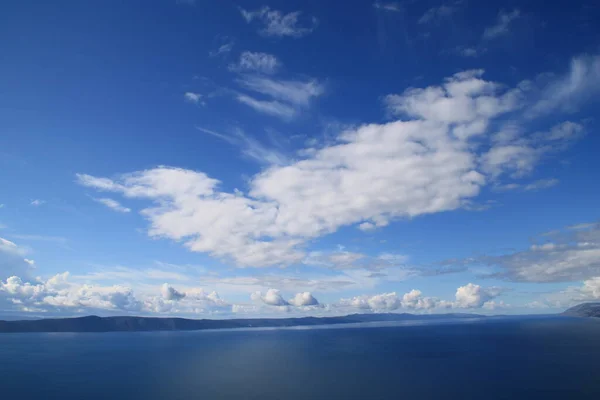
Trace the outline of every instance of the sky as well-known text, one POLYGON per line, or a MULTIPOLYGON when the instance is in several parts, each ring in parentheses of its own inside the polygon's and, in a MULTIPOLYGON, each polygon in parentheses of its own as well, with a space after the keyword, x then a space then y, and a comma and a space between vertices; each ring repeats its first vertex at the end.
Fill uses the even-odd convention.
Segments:
POLYGON ((554 313, 581 302, 600 300, 600 142, 597 117, 600 95, 600 5, 593 1, 351 1, 209 1, 205 0, 95 1, 3 1, 0 12, 0 318, 99 315, 173 315, 200 318, 325 315, 378 312, 513 314, 554 313))

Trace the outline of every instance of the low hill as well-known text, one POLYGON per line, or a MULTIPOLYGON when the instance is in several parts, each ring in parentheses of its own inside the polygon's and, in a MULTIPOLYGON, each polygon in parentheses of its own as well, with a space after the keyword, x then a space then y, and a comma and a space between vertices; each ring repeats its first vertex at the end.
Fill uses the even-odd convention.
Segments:
POLYGON ((573 307, 566 310, 562 315, 570 316, 583 317, 593 317, 600 318, 600 301, 595 303, 584 303, 573 307))
POLYGON ((84 317, 11 321, 0 321, 0 333, 33 332, 103 332, 126 331, 167 331, 190 330, 223 329, 258 327, 281 327, 308 326, 370 322, 417 320, 450 319, 481 317, 480 315, 470 314, 444 314, 428 315, 396 314, 390 313, 388 314, 355 314, 346 316, 332 317, 273 318, 249 319, 224 319, 220 320, 200 319, 137 317, 124 316, 108 317, 88 316, 84 317))

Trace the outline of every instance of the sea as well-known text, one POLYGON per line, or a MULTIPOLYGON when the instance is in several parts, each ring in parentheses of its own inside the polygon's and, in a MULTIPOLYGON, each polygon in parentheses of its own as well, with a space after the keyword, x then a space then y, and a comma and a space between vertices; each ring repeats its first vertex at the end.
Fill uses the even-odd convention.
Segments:
POLYGON ((184 332, 60 333, 0 334, 0 399, 128 399, 258 399, 262 400, 357 399, 461 399, 562 399, 600 399, 600 319, 593 319, 545 316, 398 322, 303 328, 223 330, 184 332))

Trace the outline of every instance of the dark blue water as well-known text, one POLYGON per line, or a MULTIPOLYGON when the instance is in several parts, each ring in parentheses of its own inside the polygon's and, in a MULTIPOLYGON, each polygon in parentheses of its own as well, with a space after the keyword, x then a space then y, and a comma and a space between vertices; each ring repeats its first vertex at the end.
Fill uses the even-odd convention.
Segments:
POLYGON ((0 334, 0 399, 222 399, 461 399, 600 399, 600 320, 568 318, 515 318, 502 320, 368 328, 301 329, 153 333, 57 334, 0 334))

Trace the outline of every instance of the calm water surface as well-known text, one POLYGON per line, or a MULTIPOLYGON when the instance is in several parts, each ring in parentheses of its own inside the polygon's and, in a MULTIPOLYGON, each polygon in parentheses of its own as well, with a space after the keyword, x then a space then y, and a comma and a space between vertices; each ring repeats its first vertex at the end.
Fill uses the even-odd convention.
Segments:
POLYGON ((512 318, 491 320, 377 327, 337 327, 333 329, 295 329, 158 333, 0 334, 0 399, 262 399, 462 399, 600 399, 600 319, 546 318, 512 318))

